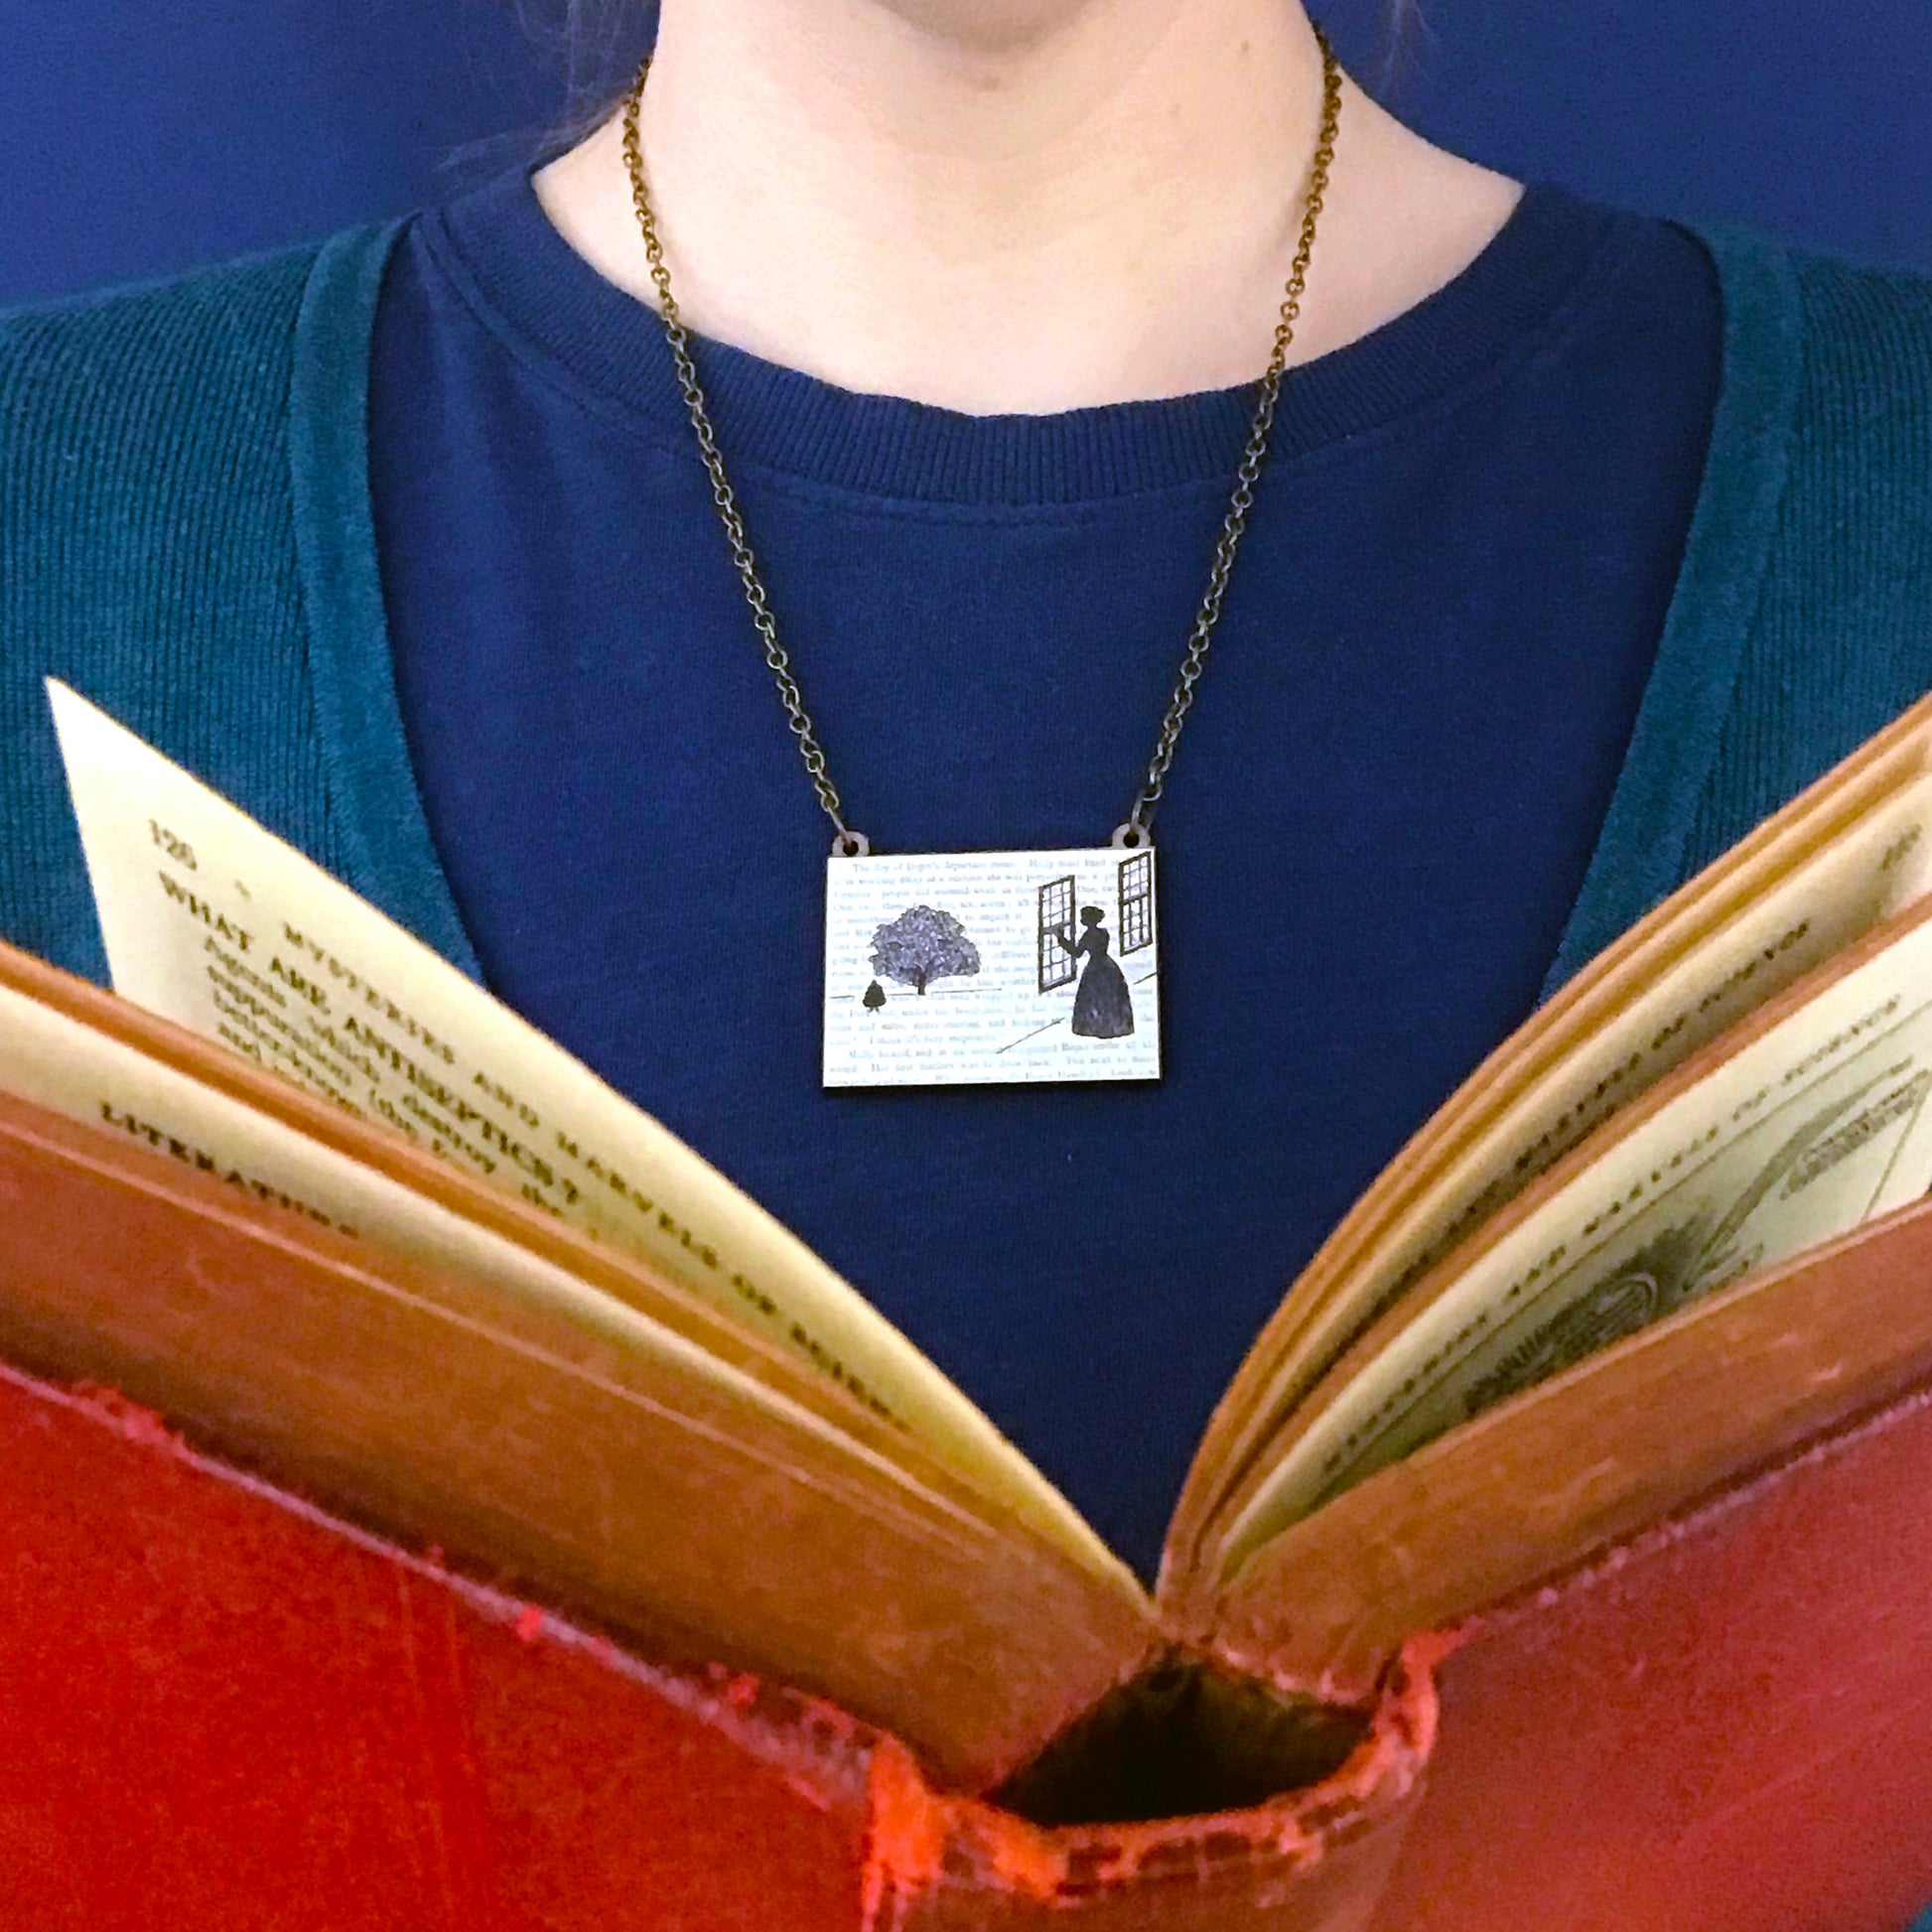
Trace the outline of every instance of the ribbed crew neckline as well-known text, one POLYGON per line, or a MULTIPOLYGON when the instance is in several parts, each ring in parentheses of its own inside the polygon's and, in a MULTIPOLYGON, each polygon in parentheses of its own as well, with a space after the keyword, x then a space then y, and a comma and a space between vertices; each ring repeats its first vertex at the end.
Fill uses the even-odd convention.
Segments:
MULTIPOLYGON (((852 391, 697 335, 692 345, 727 462, 883 498, 1019 507, 1097 500, 1230 478, 1254 408, 1254 385, 1038 415, 972 415, 914 401, 852 391)), ((1531 183, 1493 239, 1450 281, 1370 334, 1288 371, 1270 444, 1270 463, 1291 462, 1442 405, 1553 335, 1634 241, 1641 219, 1589 204, 1549 183, 1531 183)), ((606 279, 568 244, 543 211, 526 169, 517 168, 423 214, 420 231, 434 261, 523 360, 606 411, 615 409, 656 436, 688 440, 692 434, 662 325, 650 309, 606 279)))

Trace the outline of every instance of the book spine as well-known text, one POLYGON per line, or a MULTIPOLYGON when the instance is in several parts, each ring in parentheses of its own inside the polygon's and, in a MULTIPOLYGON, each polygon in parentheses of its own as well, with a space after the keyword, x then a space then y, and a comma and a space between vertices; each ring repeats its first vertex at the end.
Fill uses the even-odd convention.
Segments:
POLYGON ((1395 1864, 1436 1735, 1438 1709, 1434 1672, 1447 1640, 1430 1634, 1412 1639, 1384 1677, 1369 1735, 1331 1778, 1249 1809, 1199 1817, 1042 1829, 984 1802, 934 1792, 903 1747, 883 1738, 871 1753, 863 1925, 869 1932, 1354 1932, 1368 1924, 1395 1864))

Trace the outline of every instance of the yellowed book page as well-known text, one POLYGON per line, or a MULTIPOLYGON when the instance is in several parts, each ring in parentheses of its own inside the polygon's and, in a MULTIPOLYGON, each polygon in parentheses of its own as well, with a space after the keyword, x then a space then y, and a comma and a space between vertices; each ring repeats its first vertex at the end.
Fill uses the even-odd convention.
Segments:
POLYGON ((1198 1637, 1234 1669, 1325 1685, 1337 1699, 1363 1696, 1407 1637, 1420 1630, 1440 1630, 1566 1575, 1679 1514, 1723 1507, 1724 1492, 1822 1439, 1858 1430, 1863 1418, 1924 1389, 1932 1370, 1932 1203, 1923 1201, 1701 1300, 1431 1443, 1271 1540, 1247 1565, 1198 1637))
POLYGON ((729 1389, 736 1399, 755 1402, 822 1441, 829 1451, 898 1488, 919 1488, 905 1473, 835 1427, 568 1272, 249 1106, 8 987, 0 986, 0 1090, 117 1135, 223 1182, 240 1197, 486 1283, 510 1300, 542 1309, 638 1355, 652 1357, 704 1387, 729 1389))
POLYGON ((687 1147, 455 968, 308 860, 66 686, 48 683, 114 986, 125 997, 241 1053, 362 1117, 382 1121, 427 1151, 650 1263, 733 1319, 771 1336, 1092 1570, 1125 1580, 1128 1574, 1052 1486, 936 1368, 794 1236, 687 1147))
POLYGON ((1449 1430, 1711 1292, 1925 1195, 1932 1175, 1932 907, 1920 907, 1897 935, 1620 1132, 1613 1123, 1595 1152, 1588 1150, 1464 1270, 1418 1287, 1414 1311, 1398 1309, 1332 1376, 1221 1546, 1221 1575, 1230 1576, 1269 1536, 1449 1430))
POLYGON ((29 1360, 62 1377, 108 1381, 219 1453, 383 1534, 425 1543, 656 1653, 711 1658, 817 1691, 904 1737, 946 1778, 983 1786, 1012 1768, 1139 1659, 1151 1638, 1146 1598, 1065 1556, 943 1470, 895 1460, 897 1440, 855 1444, 844 1423, 752 1377, 541 1257, 419 1196, 410 1186, 129 1040, 9 986, 0 987, 0 1165, 17 1200, 59 1199, 73 1222, 0 1227, 0 1323, 29 1360), (181 1268, 154 1266, 177 1242, 181 1268))
POLYGON ((1932 889, 1932 776, 1906 781, 1688 945, 1637 957, 1619 978, 1618 998, 1582 1038, 1543 1053, 1486 1086, 1480 1073, 1424 1132, 1429 1138, 1457 1111, 1465 1122, 1437 1152, 1418 1144, 1406 1198, 1396 1198, 1367 1227, 1344 1227, 1297 1284, 1249 1372, 1262 1378, 1247 1407, 1243 1438, 1219 1444, 1224 1471, 1258 1470, 1297 1403, 1347 1347, 1414 1285, 1614 1113, 1763 1003, 1932 889))
POLYGON ((1932 889, 1932 777, 1914 782, 1798 868, 1687 954, 1628 990, 1627 996, 1580 1047, 1511 1099, 1476 1141, 1433 1176, 1427 1204, 1407 1218, 1407 1238, 1379 1257, 1375 1284, 1361 1287, 1376 1313, 1604 1121, 1739 1020, 1932 889))

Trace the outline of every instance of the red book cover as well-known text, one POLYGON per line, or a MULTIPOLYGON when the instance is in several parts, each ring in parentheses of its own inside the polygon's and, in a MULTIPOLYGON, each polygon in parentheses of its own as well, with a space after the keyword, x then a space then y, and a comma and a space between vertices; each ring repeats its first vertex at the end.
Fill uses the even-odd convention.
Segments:
POLYGON ((152 1416, 107 1391, 66 1389, 5 1371, 0 1398, 0 1923, 37 1932, 191 1925, 199 1932, 360 1932, 360 1928, 772 1928, 828 1932, 961 1926, 1378 1928, 1378 1932, 1897 1932, 1932 1889, 1932 1395, 1917 1395, 1561 1582, 1410 1648, 1412 1680, 1377 1739, 1375 1783, 1407 1752, 1421 1774, 1391 1808, 1305 1796, 1218 1819, 1041 1832, 981 1803, 931 1793, 904 1751, 826 1706, 732 1672, 668 1671, 188 1449, 152 1416))

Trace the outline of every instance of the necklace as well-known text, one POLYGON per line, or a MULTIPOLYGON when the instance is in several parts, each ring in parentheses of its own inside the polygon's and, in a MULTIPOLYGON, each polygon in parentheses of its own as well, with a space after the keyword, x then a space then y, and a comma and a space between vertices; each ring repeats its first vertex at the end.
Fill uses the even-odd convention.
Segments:
POLYGON ((868 837, 850 826, 777 627, 720 452, 658 238, 642 162, 639 118, 649 60, 643 62, 624 100, 622 135, 632 197, 679 383, 755 627, 819 805, 835 829, 827 868, 823 1081, 827 1088, 1160 1078, 1159 958, 1152 824, 1199 681, 1264 461, 1334 153, 1341 97, 1340 66, 1318 26, 1324 97, 1298 242, 1279 311, 1273 345, 1202 597, 1152 755, 1127 815, 1104 848, 874 855, 868 837))

